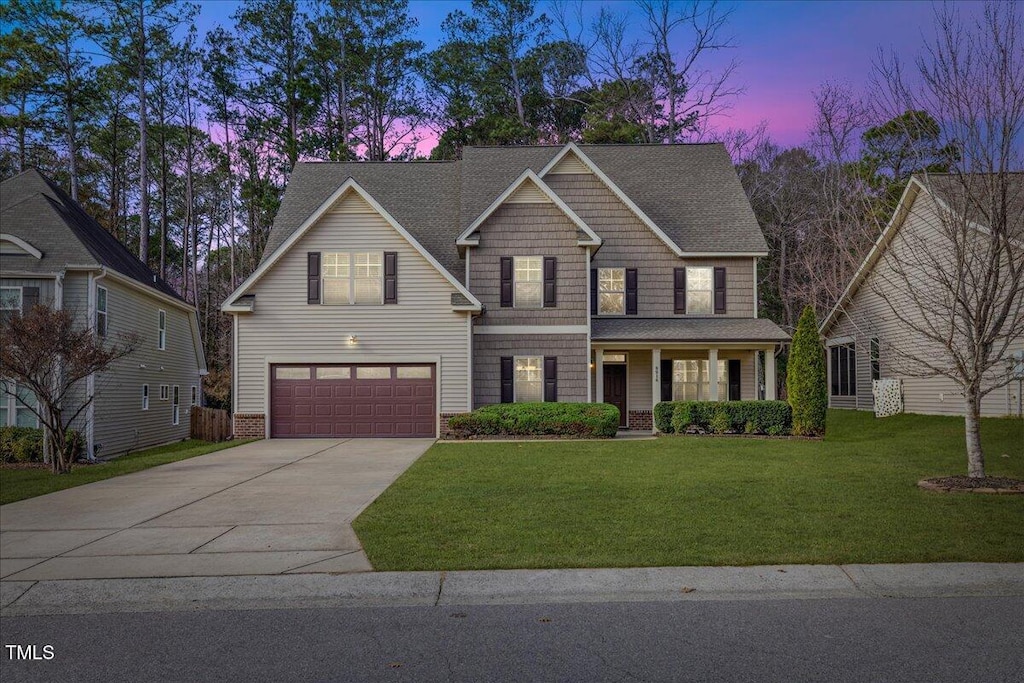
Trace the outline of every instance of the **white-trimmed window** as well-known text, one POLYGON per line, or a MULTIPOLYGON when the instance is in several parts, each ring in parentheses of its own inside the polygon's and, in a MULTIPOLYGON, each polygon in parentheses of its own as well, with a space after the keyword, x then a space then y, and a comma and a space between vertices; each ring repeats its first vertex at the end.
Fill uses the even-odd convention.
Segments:
POLYGON ((714 269, 710 267, 686 267, 686 314, 712 314, 714 310, 714 269))
POLYGON ((543 258, 539 256, 521 257, 516 256, 514 260, 514 308, 543 308, 543 258))
POLYGON ((383 252, 328 252, 323 254, 322 273, 323 286, 322 291, 324 304, 377 305, 383 304, 383 252))
POLYGON ((180 413, 180 403, 179 386, 174 384, 173 389, 172 414, 172 425, 179 425, 180 413))
POLYGON ((166 350, 167 335, 166 330, 166 312, 163 310, 159 310, 158 315, 158 350, 166 350))
POLYGON ((598 313, 604 315, 620 315, 625 314, 625 268, 599 268, 598 273, 598 313))
MULTIPOLYGON (((673 372, 672 381, 672 399, 678 401, 710 400, 710 368, 708 360, 674 360, 672 367, 673 372)), ((718 376, 718 400, 728 400, 728 363, 724 360, 717 360, 718 376)))
POLYGON ((847 396, 856 396, 856 351, 854 343, 830 347, 831 395, 836 397, 847 396))
POLYGON ((190 391, 190 406, 198 406, 198 393, 197 386, 193 385, 190 391))
POLYGON ((108 327, 108 292, 105 287, 97 286, 96 323, 96 331, 99 336, 106 336, 108 327))
POLYGON ((525 356, 514 358, 514 402, 543 402, 543 356, 525 356))
POLYGON ((21 315, 23 303, 23 295, 21 287, 0 287, 0 320, 7 320, 15 312, 21 315))
POLYGON ((149 410, 149 384, 142 384, 142 410, 144 411, 149 410))
POLYGON ((160 400, 164 401, 168 400, 169 396, 169 385, 164 384, 160 386, 160 400))
POLYGON ((26 387, 10 382, 4 382, 0 392, 0 426, 11 426, 39 428, 39 421, 33 409, 37 406, 37 401, 33 392, 26 387))

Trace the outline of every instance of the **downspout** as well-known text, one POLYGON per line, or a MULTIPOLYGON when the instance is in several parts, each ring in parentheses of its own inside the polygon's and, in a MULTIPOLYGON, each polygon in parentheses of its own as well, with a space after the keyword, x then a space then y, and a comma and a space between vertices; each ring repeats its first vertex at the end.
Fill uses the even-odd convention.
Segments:
MULTIPOLYGON (((96 373, 91 373, 86 380, 86 390, 89 403, 86 410, 86 456, 89 461, 95 461, 95 404, 94 397, 95 393, 96 373)), ((96 334, 97 285, 100 280, 106 277, 107 272, 104 267, 97 276, 93 272, 89 273, 87 298, 88 302, 88 327, 96 334)))
POLYGON ((587 395, 587 402, 591 403, 595 401, 595 397, 592 391, 592 378, 591 365, 593 356, 592 343, 592 315, 591 298, 595 295, 591 290, 591 276, 590 272, 591 268, 592 248, 588 246, 586 249, 586 269, 585 273, 586 281, 587 300, 585 309, 587 320, 587 354, 586 359, 587 395))

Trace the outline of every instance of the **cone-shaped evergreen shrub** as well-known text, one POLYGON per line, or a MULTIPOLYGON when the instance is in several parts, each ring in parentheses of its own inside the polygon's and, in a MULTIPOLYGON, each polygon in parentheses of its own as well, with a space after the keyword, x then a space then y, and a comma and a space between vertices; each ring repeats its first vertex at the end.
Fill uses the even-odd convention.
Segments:
POLYGON ((812 307, 807 305, 801 315, 791 345, 786 376, 787 395, 793 414, 793 424, 792 431, 793 435, 818 436, 824 435, 828 397, 824 351, 819 334, 816 316, 812 307))

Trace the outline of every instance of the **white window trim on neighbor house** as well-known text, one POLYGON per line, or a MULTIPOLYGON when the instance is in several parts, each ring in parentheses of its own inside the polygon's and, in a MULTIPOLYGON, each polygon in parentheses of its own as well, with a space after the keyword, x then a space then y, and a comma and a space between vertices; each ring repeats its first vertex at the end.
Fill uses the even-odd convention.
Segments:
POLYGON ((0 317, 7 311, 17 311, 20 315, 23 310, 23 289, 19 286, 5 286, 0 288, 0 317), (17 291, 17 300, 18 302, 16 307, 9 306, 8 303, 13 300, 8 293, 17 291))
POLYGON ((166 326, 166 312, 162 309, 158 309, 158 350, 166 350, 167 337, 166 326))
MULTIPOLYGON (((6 386, 14 385, 14 394, 8 394, 6 390, 0 389, 0 406, 3 410, 3 417, 0 421, 0 426, 18 426, 18 416, 19 412, 26 413, 31 416, 32 423, 21 425, 35 428, 39 428, 39 419, 31 409, 22 404, 16 396, 18 392, 17 384, 12 382, 5 382, 6 386)), ((31 392, 27 392, 29 396, 36 397, 31 392)))
POLYGON ((857 371, 856 362, 856 345, 854 341, 841 344, 837 344, 829 347, 828 367, 830 380, 829 393, 831 397, 857 397, 856 376, 857 371), (844 373, 845 375, 845 388, 844 385, 844 373))
POLYGON ((686 267, 686 314, 709 315, 714 314, 714 267, 686 267), (707 287, 694 287, 695 283, 706 278, 707 287), (704 295, 699 298, 700 303, 698 304, 697 294, 704 295))
POLYGON ((172 425, 178 425, 180 421, 180 398, 179 385, 174 385, 173 388, 172 415, 172 425))
POLYGON ((96 331, 98 336, 105 337, 109 328, 108 309, 108 302, 109 294, 107 288, 101 286, 97 286, 96 315, 96 331))
POLYGON ((543 308, 543 256, 515 256, 513 260, 513 308, 538 309, 543 308))
POLYGON ((626 297, 625 268, 598 268, 598 315, 626 315, 626 297))
POLYGON ((324 252, 322 256, 321 300, 324 305, 384 305, 384 260, 383 251, 360 251, 358 252, 324 252), (361 287, 373 287, 361 292, 361 287), (330 287, 328 283, 334 283, 334 287, 330 287))
POLYGON ((149 384, 142 384, 142 411, 149 411, 149 384))
POLYGON ((165 384, 160 384, 160 400, 165 401, 169 399, 169 385, 165 384))
POLYGON ((544 356, 515 356, 513 371, 513 402, 544 402, 544 356), (537 382, 536 398, 529 396, 521 399, 521 384, 526 382, 532 383, 537 382), (537 380, 521 378, 521 373, 528 373, 533 370, 529 366, 536 362, 537 380))

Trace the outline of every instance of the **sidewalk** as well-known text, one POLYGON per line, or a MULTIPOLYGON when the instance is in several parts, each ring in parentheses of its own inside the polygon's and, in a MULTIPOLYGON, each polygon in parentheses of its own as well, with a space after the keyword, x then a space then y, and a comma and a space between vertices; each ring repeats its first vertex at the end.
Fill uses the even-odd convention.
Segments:
POLYGON ((866 598, 1024 597, 1024 564, 948 563, 942 564, 872 565, 798 565, 743 567, 706 567, 425 572, 390 572, 338 575, 324 574, 47 581, 0 581, 0 617, 48 614, 379 606, 433 606, 605 602, 654 602, 696 600, 752 600, 866 598))

